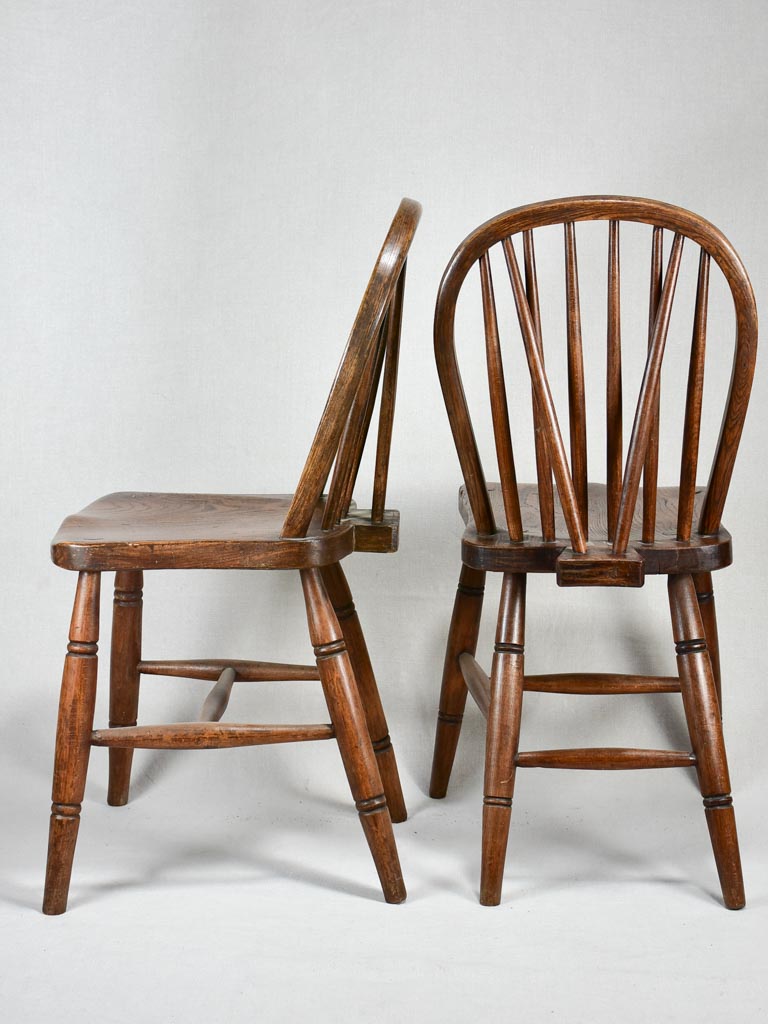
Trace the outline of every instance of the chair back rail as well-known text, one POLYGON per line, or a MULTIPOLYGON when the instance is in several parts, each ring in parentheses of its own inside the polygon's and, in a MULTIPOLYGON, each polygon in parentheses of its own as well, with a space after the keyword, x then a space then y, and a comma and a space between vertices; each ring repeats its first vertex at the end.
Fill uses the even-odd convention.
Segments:
POLYGON ((621 339, 620 275, 619 221, 611 220, 609 226, 608 288, 607 311, 606 421, 607 534, 610 541, 614 540, 622 487, 623 425, 621 339))
POLYGON ((385 357, 387 362, 380 413, 374 487, 375 503, 381 517, 384 510, 393 414, 404 277, 407 254, 421 214, 421 206, 413 200, 403 199, 388 232, 367 286, 295 493, 282 528, 282 537, 306 537, 333 466, 333 475, 323 515, 323 529, 337 524, 348 512, 373 412, 385 357))
POLYGON ((542 538, 554 540, 553 475, 573 551, 583 553, 588 549, 587 421, 576 230, 579 221, 608 220, 606 388, 606 479, 608 536, 614 558, 626 555, 641 483, 643 487, 642 541, 651 545, 655 540, 659 457, 659 407, 661 372, 685 239, 700 246, 700 252, 684 418, 677 529, 678 540, 690 540, 692 530, 704 536, 718 531, 743 425, 754 371, 757 337, 757 315, 752 289, 742 262, 724 235, 707 221, 679 207, 646 199, 608 196, 590 196, 554 200, 510 210, 479 226, 456 250, 442 278, 435 316, 435 349, 439 375, 476 528, 481 535, 498 532, 457 363, 454 340, 455 309, 460 291, 474 263, 479 266, 492 422, 507 528, 511 541, 522 541, 523 536, 490 253, 499 243, 505 259, 530 376, 542 538), (623 416, 620 251, 620 221, 652 225, 648 344, 647 356, 626 457, 623 464, 623 416), (724 276, 734 303, 736 331, 732 377, 699 521, 693 524, 703 388, 710 268, 713 259, 724 276), (566 451, 545 367, 534 241, 535 228, 563 223, 570 460, 566 451), (520 271, 513 239, 523 234, 524 279, 520 271), (668 260, 664 261, 664 231, 673 235, 668 260))
MULTIPOLYGON (((555 540, 554 511, 554 495, 552 479, 552 469, 546 441, 543 417, 536 401, 535 390, 532 388, 532 404, 534 427, 534 437, 542 534, 543 540, 550 541, 555 540)), ((523 232, 526 295, 533 319, 536 335, 536 339, 542 363, 544 359, 537 275, 536 270, 535 251, 532 231, 523 232)))

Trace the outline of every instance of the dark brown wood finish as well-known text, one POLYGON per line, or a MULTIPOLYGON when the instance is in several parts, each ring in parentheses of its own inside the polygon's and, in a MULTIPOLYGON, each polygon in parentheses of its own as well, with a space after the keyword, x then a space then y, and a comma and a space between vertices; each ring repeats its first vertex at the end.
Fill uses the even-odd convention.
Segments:
MULTIPOLYGON (((650 401, 651 408, 647 447, 643 469, 643 530, 642 539, 644 543, 653 543, 655 530, 656 494, 658 474, 660 398, 660 387, 650 401)), ((648 330, 648 346, 650 351, 653 346, 653 340, 662 292, 663 276, 663 229, 659 227, 653 229, 650 284, 648 330)))
POLYGON ((690 575, 669 576, 668 586, 673 629, 684 708, 694 754, 697 760, 697 771, 704 807, 725 904, 730 909, 739 909, 746 905, 729 775, 714 676, 693 579, 690 575))
POLYGON ((402 903, 406 897, 387 800, 368 732, 368 728, 352 665, 342 632, 319 570, 302 570, 301 574, 311 639, 328 708, 358 814, 376 866, 386 901, 390 903, 402 903))
MULTIPOLYGON (((139 571, 122 571, 115 574, 110 665, 110 699, 109 728, 136 726, 139 698, 142 622, 142 601, 143 573, 139 571)), ((127 748, 110 750, 109 765, 108 803, 113 806, 123 806, 128 801, 133 750, 127 748)))
MULTIPOLYGON (((626 552, 639 491, 640 481, 657 413, 661 369, 681 258, 684 238, 681 234, 676 234, 659 302, 629 445, 613 546, 614 555, 622 555, 626 552)), ((652 543, 655 536, 655 519, 657 476, 655 465, 649 481, 652 491, 652 502, 644 500, 643 543, 652 543), (653 509, 652 517, 646 516, 646 507, 653 509)))
POLYGON ((586 537, 575 486, 570 472, 554 403, 536 338, 536 334, 511 238, 504 238, 503 245, 534 391, 536 404, 543 421, 546 440, 559 495, 574 550, 582 552, 586 551, 586 537))
POLYGON ((322 570, 322 577, 342 632, 364 708, 370 737, 382 780, 392 820, 397 823, 405 821, 407 814, 396 762, 384 711, 361 625, 348 583, 341 565, 337 563, 322 570))
POLYGON ((496 311, 491 273, 490 261, 486 252, 479 261, 480 268, 486 341, 486 353, 492 418, 504 501, 505 518, 510 539, 518 541, 523 539, 522 527, 513 452, 510 435, 510 425, 496 311))
POLYGON ((722 714, 722 697, 718 631, 713 581, 711 572, 693 573, 693 579, 696 591, 696 595, 703 624, 715 683, 719 706, 722 714))
POLYGON ((714 226, 683 209, 640 198, 591 196, 535 204, 506 212, 480 226, 456 250, 441 281, 435 318, 435 352, 442 389, 464 478, 459 504, 466 528, 462 542, 462 577, 449 634, 434 754, 431 796, 445 797, 468 690, 488 722, 480 899, 485 905, 499 902, 516 767, 611 770, 692 767, 698 772, 725 904, 733 909, 743 905, 744 895, 720 717, 720 665, 711 571, 731 563, 731 538, 720 522, 745 415, 755 364, 758 319, 748 275, 730 244, 714 226), (584 673, 523 676, 524 583, 528 572, 555 573, 558 585, 642 587, 648 574, 667 574, 678 663, 678 677, 584 673), (593 748, 517 752, 522 694, 527 691, 573 694, 681 693, 693 751, 593 748), (608 275, 606 393, 606 484, 588 482, 586 467, 586 407, 575 224, 587 220, 607 221, 608 275), (659 486, 659 400, 662 365, 685 239, 700 247, 682 446, 679 486, 659 486), (644 223, 651 227, 651 279, 646 363, 624 466, 623 427, 620 221, 644 223), (490 277, 491 249, 499 244, 505 257, 532 386, 538 484, 519 484, 514 474, 508 392, 501 369, 503 346, 490 277), (500 484, 486 483, 455 355, 454 320, 458 295, 475 262, 480 268, 491 405, 500 484), (543 356, 540 302, 534 253, 534 233, 539 227, 564 225, 570 448, 569 467, 543 356), (723 274, 733 298, 736 326, 733 372, 719 438, 707 486, 697 486, 710 272, 716 267, 723 274), (488 571, 504 573, 496 649, 490 678, 475 656, 480 619, 483 574, 488 571), (514 235, 523 234, 525 284, 518 268, 514 235), (672 236, 665 268, 663 256, 665 231, 672 236), (546 491, 552 472, 558 489, 553 498, 546 491))
POLYGON ((609 241, 607 339, 606 399, 607 519, 607 539, 613 541, 616 530, 622 486, 623 422, 621 350, 620 261, 619 240, 619 221, 609 221, 609 241))
MULTIPOLYGON (((555 536, 554 527, 554 498, 551 465, 547 448, 546 429, 536 397, 535 388, 532 387, 532 397, 537 474, 542 536, 544 540, 553 540, 555 536)), ((544 356, 534 242, 532 231, 523 232, 526 297, 532 316, 540 358, 543 365, 544 356)))
POLYGON ((434 798, 445 798, 461 729, 467 696, 467 688, 461 668, 460 659, 463 653, 475 654, 481 619, 486 574, 463 564, 456 594, 445 657, 436 730, 436 735, 430 785, 430 796, 434 798))
POLYGON ((61 914, 66 910, 69 887, 91 745, 90 741, 96 694, 101 574, 81 572, 78 578, 62 681, 56 740, 48 852, 43 910, 47 914, 61 914))
POLYGON ((387 902, 406 899, 391 822, 407 818, 395 757, 360 623, 340 561, 353 551, 388 552, 398 549, 399 513, 385 508, 403 302, 406 257, 420 217, 420 205, 407 199, 401 203, 377 259, 296 492, 284 495, 232 495, 123 492, 107 495, 64 521, 51 546, 55 564, 80 573, 61 691, 44 912, 55 915, 65 911, 91 745, 110 748, 109 804, 127 803, 133 749, 206 749, 336 739, 387 902), (142 659, 142 587, 147 569, 288 569, 300 572, 316 665, 309 666, 227 659, 142 659), (332 720, 327 724, 271 725, 221 722, 237 682, 320 680, 332 720), (196 722, 137 725, 140 675, 182 677, 214 681, 196 722), (115 572, 109 729, 94 729, 100 573, 115 572), (381 381, 382 391, 371 511, 358 509, 351 498, 381 381), (328 498, 322 492, 334 467, 328 498))
POLYGON ((515 767, 520 729, 524 680, 524 635, 526 578, 525 574, 504 574, 491 673, 484 784, 480 902, 484 905, 497 905, 500 899, 515 780, 515 767))
POLYGON ((281 532, 284 537, 303 537, 307 535, 338 449, 340 440, 362 382, 366 386, 365 368, 380 337, 381 329, 394 297, 397 304, 397 282, 405 266, 408 251, 420 217, 421 207, 412 200, 403 199, 377 260, 349 338, 343 358, 281 532))
POLYGON ((588 516, 586 406, 580 305, 575 227, 571 221, 564 224, 565 238, 565 259, 567 323, 568 378, 571 472, 582 525, 588 530, 588 516))
POLYGON ((189 659, 180 661, 170 660, 151 661, 143 660, 139 662, 138 668, 141 675, 173 677, 206 680, 218 680, 225 669, 230 668, 235 671, 235 681, 248 681, 253 682, 319 680, 316 665, 308 666, 229 659, 212 660, 208 659, 189 659))
POLYGON ((680 487, 677 536, 680 541, 690 541, 693 523, 704 378, 708 294, 710 259, 709 254, 702 249, 700 255, 699 270, 686 402, 684 433, 681 458, 680 487))

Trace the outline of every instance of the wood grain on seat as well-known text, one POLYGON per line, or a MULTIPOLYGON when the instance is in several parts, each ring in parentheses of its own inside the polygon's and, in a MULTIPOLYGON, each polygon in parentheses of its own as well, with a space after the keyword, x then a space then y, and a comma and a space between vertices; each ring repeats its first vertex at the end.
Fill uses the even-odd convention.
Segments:
POLYGON ((119 492, 102 497, 63 522, 52 543, 53 562, 64 568, 75 570, 97 570, 191 568, 308 568, 330 564, 344 558, 354 549, 354 527, 348 520, 324 532, 321 527, 323 508, 321 503, 305 538, 281 538, 282 526, 293 495, 184 494, 143 492, 119 492))

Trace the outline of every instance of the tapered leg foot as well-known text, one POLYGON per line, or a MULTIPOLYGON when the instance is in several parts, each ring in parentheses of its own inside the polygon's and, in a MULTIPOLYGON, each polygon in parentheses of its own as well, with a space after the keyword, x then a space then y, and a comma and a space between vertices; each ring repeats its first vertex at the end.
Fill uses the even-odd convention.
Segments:
POLYGON ((311 641, 314 648, 319 673, 340 752, 362 827, 370 848, 386 901, 390 903, 402 903, 406 895, 389 811, 352 665, 338 621, 324 584, 320 569, 301 570, 311 641))
POLYGON ((79 828, 81 804, 65 805, 53 803, 49 829, 49 841, 43 907, 43 913, 47 915, 57 915, 66 912, 74 855, 79 828))
POLYGON ((367 724, 389 808, 392 821, 398 823, 407 820, 407 813, 394 751, 390 738, 387 723, 364 635, 344 572, 340 563, 322 568, 323 580, 343 634, 365 713, 367 724))
MULTIPOLYGON (((142 607, 143 572, 139 571, 116 572, 113 611, 110 674, 110 728, 135 726, 137 722, 140 677, 137 667, 141 657, 142 607)), ((128 802, 133 749, 109 748, 109 766, 108 805, 121 807, 128 802)))
POLYGON ((730 909, 740 909, 746 904, 729 775, 713 669, 693 580, 690 575, 669 576, 668 586, 682 697, 693 750, 697 759, 697 772, 713 849, 725 905, 730 909))
POLYGON ((487 732, 483 816, 480 903, 487 906, 498 905, 500 901, 514 788, 524 685, 524 632, 526 576, 521 574, 504 574, 491 678, 491 690, 487 732))
POLYGON ((463 565, 456 595, 445 656, 429 793, 432 798, 445 798, 459 738, 467 695, 467 690, 459 664, 459 656, 465 652, 475 655, 480 625, 484 591, 485 573, 463 565))
POLYGON ((99 573, 80 572, 70 628, 70 638, 63 672, 56 743, 51 814, 43 912, 52 915, 63 913, 66 909, 81 808, 85 787, 96 693, 100 579, 99 573))

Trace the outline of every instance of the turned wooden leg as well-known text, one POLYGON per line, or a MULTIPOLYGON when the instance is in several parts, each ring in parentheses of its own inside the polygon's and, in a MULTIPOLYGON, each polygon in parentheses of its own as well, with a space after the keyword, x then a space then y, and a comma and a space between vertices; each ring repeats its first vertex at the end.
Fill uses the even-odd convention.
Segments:
POLYGON ((515 766, 518 749, 524 682, 524 636, 526 575, 504 573, 491 676, 491 687, 487 731, 483 810, 482 850, 480 901, 482 905, 493 906, 500 902, 515 779, 515 766))
POLYGON ((96 693, 100 582, 100 573, 80 572, 78 580, 62 680, 56 742, 49 840, 43 912, 47 914, 62 914, 66 909, 70 880, 88 764, 96 693))
POLYGON ((311 641, 313 645, 320 677, 344 766, 361 823, 376 866, 386 901, 390 903, 402 903, 406 896, 390 815, 351 662, 335 612, 326 590, 320 569, 301 570, 311 641))
MULTIPOLYGON (((113 610, 110 673, 110 704, 109 727, 135 726, 137 722, 140 677, 137 667, 141 657, 142 605, 143 572, 125 570, 116 573, 113 610)), ((108 803, 113 806, 124 806, 128 800, 133 749, 109 748, 109 772, 108 803)))
POLYGON ((685 712, 693 749, 697 759, 697 770, 705 811, 725 905, 731 910, 744 907, 745 899, 738 842, 726 755, 713 672, 693 580, 690 575, 669 576, 668 584, 678 668, 685 712))
POLYGON ((322 568, 323 580, 343 634, 367 720, 368 728, 387 800, 393 822, 402 822, 408 819, 396 761, 380 696, 365 640, 346 577, 340 563, 322 568))
POLYGON ((696 591, 696 596, 705 632, 713 672, 720 711, 722 716, 722 693, 719 648, 718 632, 712 574, 708 572, 692 575, 696 591))
POLYGON ((452 769, 461 728, 467 696, 467 690, 459 664, 459 656, 465 652, 475 655, 480 625, 484 592, 485 572, 463 565, 455 599, 445 657, 437 723, 429 796, 436 798, 445 798, 452 769))

